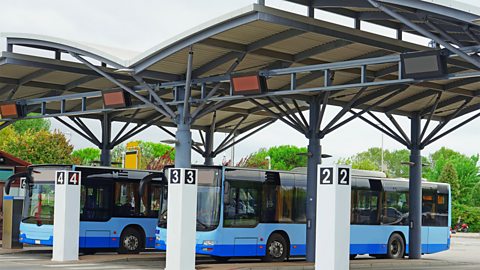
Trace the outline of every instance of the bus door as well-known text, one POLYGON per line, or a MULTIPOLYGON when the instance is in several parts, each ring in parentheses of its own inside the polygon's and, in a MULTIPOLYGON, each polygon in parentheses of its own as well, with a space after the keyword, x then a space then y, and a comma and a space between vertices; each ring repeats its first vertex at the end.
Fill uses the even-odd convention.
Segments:
POLYGON ((80 246, 97 247, 115 247, 111 245, 111 231, 107 226, 102 226, 111 219, 112 209, 111 205, 112 197, 112 186, 98 179, 89 179, 82 184, 81 189, 81 209, 80 213, 81 225, 81 235, 80 246))

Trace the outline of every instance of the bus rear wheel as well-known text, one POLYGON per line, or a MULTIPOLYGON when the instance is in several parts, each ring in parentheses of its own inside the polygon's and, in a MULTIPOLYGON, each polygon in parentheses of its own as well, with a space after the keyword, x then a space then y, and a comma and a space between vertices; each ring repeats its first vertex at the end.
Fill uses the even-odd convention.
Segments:
POLYGON ((137 254, 143 249, 143 245, 142 234, 137 229, 131 228, 126 228, 122 233, 120 240, 120 246, 118 252, 120 254, 137 254))
POLYGON ((288 252, 288 248, 286 239, 280 234, 275 233, 273 234, 272 234, 267 242, 266 249, 266 254, 264 258, 263 256, 263 260, 269 262, 282 262, 286 259, 288 252))
POLYGON ((392 259, 400 259, 404 257, 405 251, 405 243, 401 235, 397 233, 393 233, 390 237, 388 242, 387 251, 387 258, 392 259))

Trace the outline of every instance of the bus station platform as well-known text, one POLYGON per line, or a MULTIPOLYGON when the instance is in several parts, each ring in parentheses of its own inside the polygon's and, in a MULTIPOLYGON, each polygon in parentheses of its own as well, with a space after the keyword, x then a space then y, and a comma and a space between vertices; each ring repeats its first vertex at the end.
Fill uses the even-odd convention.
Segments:
MULTIPOLYGON (((51 262, 51 248, 27 247, 22 250, 8 250, 0 249, 0 269, 15 269, 19 270, 26 269, 74 269, 78 270, 105 269, 119 270, 124 269, 163 269, 165 265, 165 252, 146 252, 136 255, 119 255, 113 252, 81 256, 79 261, 71 262, 51 262)), ((480 249, 480 235, 476 233, 459 233, 452 236, 452 246, 450 251, 427 255, 421 260, 396 260, 376 259, 363 255, 350 261, 350 269, 394 269, 398 270, 407 269, 480 269, 480 261, 477 256, 480 249)), ((313 264, 306 262, 301 259, 294 259, 281 263, 268 263, 262 262, 258 259, 236 259, 223 264, 217 263, 208 256, 197 256, 197 262, 196 269, 201 270, 284 270, 314 269, 313 264)))

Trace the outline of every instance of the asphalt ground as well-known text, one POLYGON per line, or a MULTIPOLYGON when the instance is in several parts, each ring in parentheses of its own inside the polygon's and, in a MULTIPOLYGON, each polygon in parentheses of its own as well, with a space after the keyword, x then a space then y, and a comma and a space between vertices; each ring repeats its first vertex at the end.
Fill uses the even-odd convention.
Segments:
MULTIPOLYGON (((135 269, 139 270, 156 269, 163 269, 165 265, 165 254, 161 252, 147 252, 137 255, 119 255, 115 253, 99 253, 95 255, 80 256, 80 261, 60 263, 51 261, 51 249, 42 247, 27 247, 23 250, 8 250, 0 249, 0 269, 25 270, 35 269, 44 270, 66 269, 73 270, 110 270, 135 269)), ((350 262, 350 269, 394 269, 398 270, 425 269, 460 269, 480 269, 480 234, 458 234, 452 237, 451 250, 437 254, 425 255, 422 260, 396 260, 374 259, 368 256, 361 256, 350 262)), ((293 270, 302 269, 314 269, 313 265, 305 262, 301 259, 294 259, 290 261, 281 263, 266 263, 256 259, 239 259, 230 261, 226 264, 218 264, 208 257, 204 256, 197 256, 197 269, 202 270, 251 270, 255 269, 264 270, 274 269, 278 270, 289 269, 293 270)))

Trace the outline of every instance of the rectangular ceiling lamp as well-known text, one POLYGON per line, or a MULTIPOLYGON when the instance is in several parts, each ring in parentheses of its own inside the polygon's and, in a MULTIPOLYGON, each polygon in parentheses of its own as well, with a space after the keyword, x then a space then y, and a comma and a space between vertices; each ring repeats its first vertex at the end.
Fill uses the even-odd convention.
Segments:
POLYGON ((7 102, 5 103, 1 103, 0 106, 0 114, 2 118, 19 118, 24 115, 22 113, 21 106, 17 104, 15 103, 17 102, 7 102))
POLYGON ((234 95, 248 95, 259 94, 263 93, 267 91, 267 87, 266 78, 257 74, 252 75, 248 75, 242 74, 244 75, 234 75, 231 77, 232 93, 234 95))
POLYGON ((448 57, 444 54, 442 50, 433 50, 435 51, 417 52, 401 54, 402 72, 402 77, 406 79, 412 79, 419 80, 432 79, 444 77, 448 73, 447 62, 448 57))
POLYGON ((124 91, 120 89, 121 90, 108 90, 102 91, 103 101, 105 109, 106 108, 124 108, 130 106, 131 102, 130 97, 130 95, 124 91))

